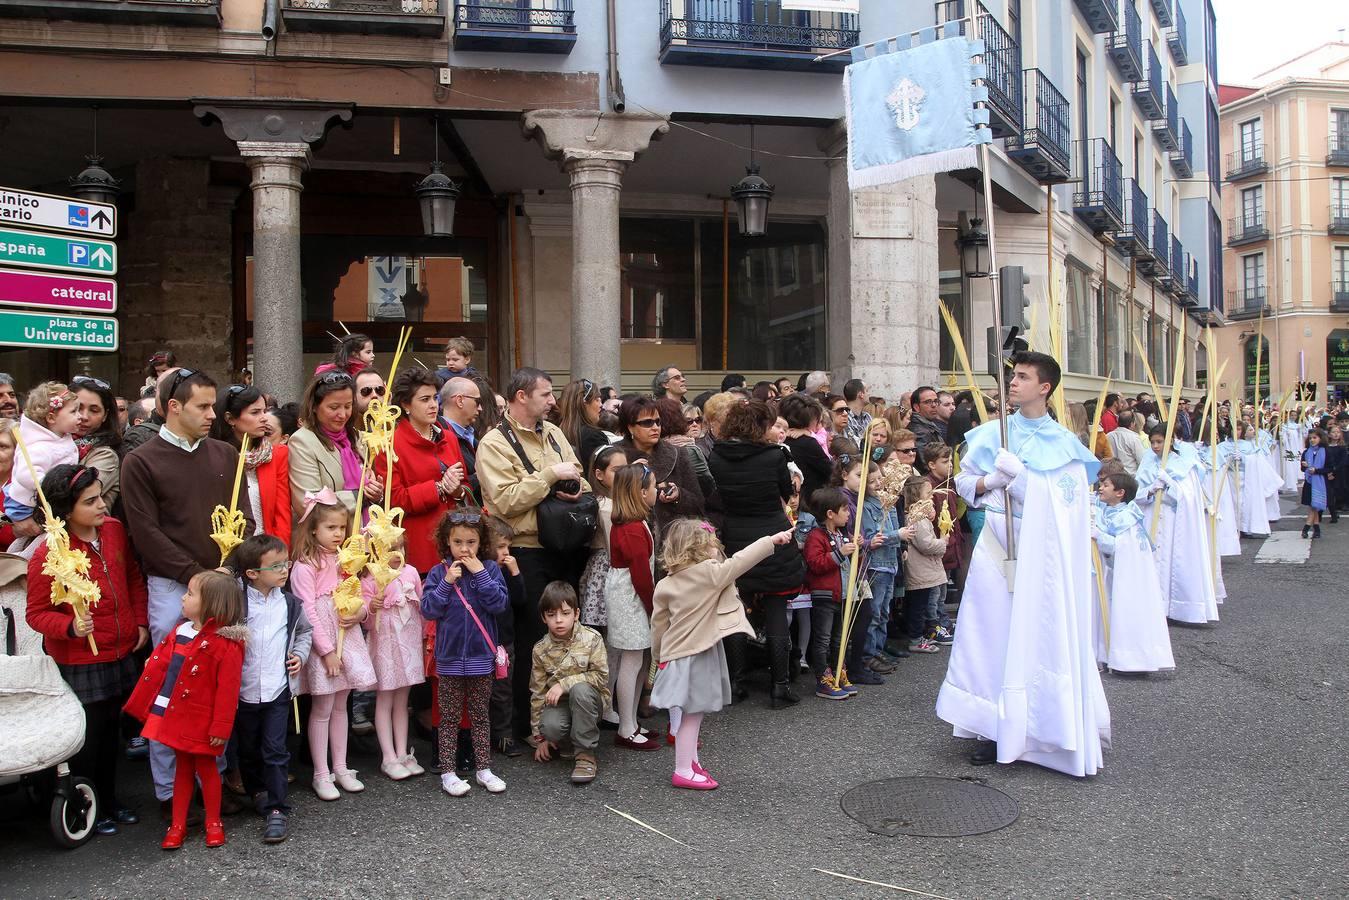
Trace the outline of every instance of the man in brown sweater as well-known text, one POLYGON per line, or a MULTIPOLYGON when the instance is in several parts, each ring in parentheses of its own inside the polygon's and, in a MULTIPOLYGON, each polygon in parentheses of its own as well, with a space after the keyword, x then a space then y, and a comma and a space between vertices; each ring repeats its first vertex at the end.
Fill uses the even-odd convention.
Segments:
MULTIPOLYGON (((211 538, 211 512, 217 504, 228 507, 239 454, 231 445, 206 437, 215 418, 216 385, 206 374, 182 367, 160 382, 158 404, 166 418, 157 435, 132 451, 121 463, 122 497, 126 524, 148 580, 150 631, 155 645, 181 620, 181 602, 189 580, 198 573, 219 565, 220 550, 211 538)), ((171 801, 174 778, 174 751, 151 741, 150 758, 156 793, 162 807, 171 801)), ((255 521, 246 490, 240 488, 239 507, 247 522, 246 535, 254 534, 255 521)))

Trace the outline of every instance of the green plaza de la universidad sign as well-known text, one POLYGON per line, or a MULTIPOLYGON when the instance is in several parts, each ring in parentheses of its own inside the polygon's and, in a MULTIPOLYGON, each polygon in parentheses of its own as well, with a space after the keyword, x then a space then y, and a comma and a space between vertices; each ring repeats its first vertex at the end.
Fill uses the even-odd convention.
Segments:
POLYGON ((114 318, 95 316, 0 310, 0 345, 24 347, 110 352, 119 349, 118 321, 114 318))

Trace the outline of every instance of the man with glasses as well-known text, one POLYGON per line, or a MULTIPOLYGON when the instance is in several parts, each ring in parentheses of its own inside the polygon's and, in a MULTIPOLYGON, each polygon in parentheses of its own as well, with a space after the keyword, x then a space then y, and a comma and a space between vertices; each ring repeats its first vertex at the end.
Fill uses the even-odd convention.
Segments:
POLYGON ((17 397, 15 383, 13 377, 7 373, 0 373, 0 418, 5 418, 17 421, 21 415, 17 397))
POLYGON ((366 367, 355 375, 355 386, 353 408, 353 414, 356 420, 358 429, 364 428, 364 414, 375 397, 385 398, 387 389, 384 379, 377 371, 370 367, 366 367))
POLYGON ((926 468, 922 460, 922 449, 930 443, 946 444, 946 421, 940 417, 940 400, 937 391, 930 386, 921 386, 913 391, 911 397, 913 413, 908 427, 916 436, 917 450, 916 469, 926 476, 926 468))
POLYGON ((478 506, 482 503, 480 482, 476 471, 477 439, 474 425, 478 418, 483 400, 481 389, 475 381, 466 377, 451 377, 440 390, 441 416, 457 439, 460 453, 465 465, 467 482, 478 506))
POLYGON ((657 373, 652 382, 653 390, 653 397, 658 400, 667 398, 676 400, 682 404, 688 389, 685 375, 676 366, 666 366, 657 373))
MULTIPOLYGON (((216 384, 208 375, 188 368, 179 368, 160 377, 156 402, 166 415, 157 435, 128 454, 121 465, 121 487, 127 527, 148 579, 150 634, 155 646, 179 623, 186 586, 194 575, 220 565, 220 551, 211 537, 211 515, 217 505, 228 507, 239 455, 231 444, 206 437, 215 419, 216 384)), ((150 757, 156 792, 164 819, 170 817, 174 780, 174 750, 151 741, 150 757)), ((239 492, 238 506, 246 521, 245 534, 255 533, 255 517, 246 491, 239 492)))

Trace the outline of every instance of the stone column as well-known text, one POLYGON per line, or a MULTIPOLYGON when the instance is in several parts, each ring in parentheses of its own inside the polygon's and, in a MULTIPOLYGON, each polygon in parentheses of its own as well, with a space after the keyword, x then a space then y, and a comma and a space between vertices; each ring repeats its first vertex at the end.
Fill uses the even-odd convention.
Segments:
POLYGON ((651 142, 668 131, 668 124, 660 117, 641 115, 608 115, 597 111, 537 110, 523 115, 524 134, 537 138, 551 158, 558 159, 571 181, 573 231, 571 338, 570 371, 573 378, 588 377, 603 385, 618 386, 621 381, 619 220, 621 181, 624 171, 651 142))
POLYGON ((828 365, 836 390, 849 378, 862 378, 872 392, 891 399, 922 384, 937 384, 940 340, 938 233, 934 177, 922 176, 891 185, 850 192, 845 161, 846 131, 840 122, 828 130, 818 145, 835 159, 829 163, 828 248, 829 254, 828 365))
POLYGON ((306 380, 302 365, 301 252, 300 194, 303 188, 300 176, 309 164, 310 154, 307 143, 241 141, 238 146, 252 174, 253 228, 253 346, 255 383, 280 397, 299 398, 306 380))

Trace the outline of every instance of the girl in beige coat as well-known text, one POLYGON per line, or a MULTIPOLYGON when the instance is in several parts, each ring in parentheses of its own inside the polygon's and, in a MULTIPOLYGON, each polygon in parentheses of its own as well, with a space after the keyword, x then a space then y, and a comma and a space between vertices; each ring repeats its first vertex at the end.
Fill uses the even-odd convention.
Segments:
POLYGON ((903 564, 906 606, 905 625, 910 639, 909 652, 936 653, 940 646, 927 637, 928 622, 935 622, 937 615, 936 602, 941 589, 948 581, 943 561, 947 548, 948 539, 937 534, 935 527, 936 512, 932 497, 932 484, 926 477, 914 476, 905 483, 903 490, 906 514, 906 527, 900 533, 910 532, 903 564))

